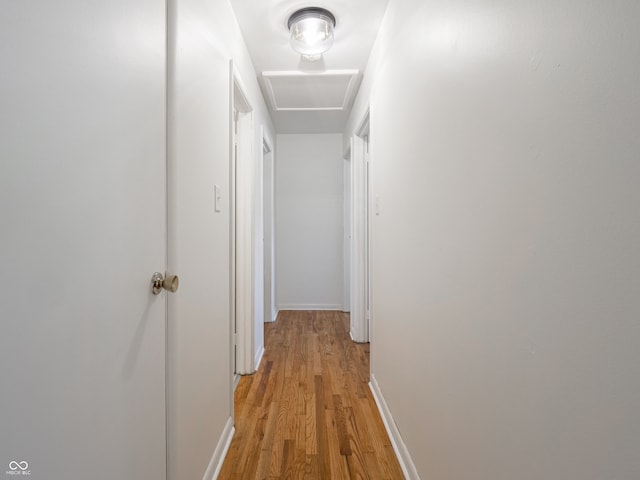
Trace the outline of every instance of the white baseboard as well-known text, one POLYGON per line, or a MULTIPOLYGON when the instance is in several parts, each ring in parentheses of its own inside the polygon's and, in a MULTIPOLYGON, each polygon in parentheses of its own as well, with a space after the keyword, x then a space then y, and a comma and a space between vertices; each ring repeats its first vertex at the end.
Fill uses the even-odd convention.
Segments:
POLYGON ((265 352, 264 346, 261 346, 257 353, 256 354, 254 361, 255 369, 257 371, 260 365, 260 364, 265 352))
POLYGON ((279 305, 278 308, 279 311, 288 310, 317 310, 338 311, 342 311, 342 305, 338 304, 287 304, 283 305, 279 305))
POLYGON ((219 474, 231 442, 235 432, 235 430, 232 417, 230 417, 227 422, 224 429, 217 446, 216 447, 207 469, 203 478, 203 480, 216 480, 219 474))
POLYGON ((350 338, 354 343, 363 344, 370 343, 369 340, 365 341, 360 340, 356 340, 353 335, 351 331, 349 333, 350 338))
POLYGON ((373 374, 371 374, 369 386, 382 418, 384 425, 389 436, 394 450, 406 479, 409 480, 420 480, 417 470, 409 452, 402 438, 388 406, 381 392, 378 384, 373 374))

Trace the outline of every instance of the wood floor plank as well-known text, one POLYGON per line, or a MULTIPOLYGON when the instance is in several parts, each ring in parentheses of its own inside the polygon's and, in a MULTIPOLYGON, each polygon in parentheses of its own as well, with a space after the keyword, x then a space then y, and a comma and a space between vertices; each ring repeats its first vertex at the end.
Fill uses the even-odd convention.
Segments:
POLYGON ((269 379, 273 365, 273 361, 266 362, 264 371, 262 372, 258 388, 258 391, 254 395, 254 400, 253 404, 256 408, 261 406, 266 392, 269 379))
POLYGON ((305 450, 307 455, 318 455, 316 425, 316 401, 315 396, 312 392, 306 403, 305 430, 306 430, 305 437, 305 450))
POLYGON ((325 400, 324 384, 322 376, 317 375, 315 378, 315 385, 314 389, 316 421, 316 431, 318 455, 320 478, 329 478, 331 470, 329 459, 329 449, 326 422, 325 419, 325 400))
POLYGON ((379 465, 379 461, 375 454, 371 452, 364 452, 363 454, 366 466, 366 470, 370 476, 374 480, 389 480, 395 478, 393 477, 385 476, 381 471, 379 465))
POLYGON ((343 406, 341 397, 338 395, 333 395, 334 415, 336 428, 338 433, 339 449, 341 455, 351 455, 352 453, 345 417, 345 411, 343 406))
POLYGON ((329 477, 326 478, 345 479, 350 478, 347 460, 349 457, 340 454, 338 435, 335 425, 335 419, 331 416, 328 415, 324 418, 327 425, 327 436, 329 447, 328 451, 329 477))
POLYGON ((311 480, 348 479, 394 480, 404 478, 369 388, 369 345, 353 343, 349 336, 349 316, 341 312, 292 311, 280 313, 276 322, 265 324, 265 353, 259 370, 254 375, 241 377, 234 396, 236 431, 218 478, 222 480, 233 479, 307 479, 311 480))
POLYGON ((348 407, 345 410, 347 425, 350 435, 356 438, 359 443, 361 449, 365 452, 375 453, 375 450, 371 438, 371 432, 367 427, 368 422, 366 417, 360 408, 348 407))

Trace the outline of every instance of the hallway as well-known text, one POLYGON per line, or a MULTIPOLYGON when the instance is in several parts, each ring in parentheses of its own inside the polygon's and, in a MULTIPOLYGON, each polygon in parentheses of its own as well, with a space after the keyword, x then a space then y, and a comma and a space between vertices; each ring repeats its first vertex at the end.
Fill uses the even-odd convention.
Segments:
POLYGON ((640 480, 640 114, 640 1, 344 0, 184 0, 4 1, 0 16, 0 207, 2 211, 0 299, 0 472, 43 480, 199 480, 268 478, 402 478, 420 480, 640 480), (300 52, 299 24, 315 17, 306 39, 324 41, 323 53, 300 52), (260 369, 234 389, 235 375, 260 369))
POLYGON ((242 377, 235 393, 235 410, 236 432, 220 474, 221 479, 305 478, 312 479, 347 478, 404 479, 369 388, 369 345, 353 343, 348 334, 349 314, 330 311, 282 311, 275 323, 265 324, 265 355, 257 374, 242 377))

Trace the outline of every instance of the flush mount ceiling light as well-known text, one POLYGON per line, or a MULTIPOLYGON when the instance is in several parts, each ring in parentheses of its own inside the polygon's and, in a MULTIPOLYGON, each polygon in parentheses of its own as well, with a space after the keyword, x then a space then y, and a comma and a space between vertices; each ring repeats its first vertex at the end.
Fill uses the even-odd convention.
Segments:
POLYGON ((306 58, 312 60, 319 58, 325 52, 330 49, 333 43, 334 37, 333 33, 336 22, 334 15, 326 9, 315 7, 308 7, 296 11, 289 18, 287 23, 290 33, 291 46, 297 52, 301 54, 306 58))

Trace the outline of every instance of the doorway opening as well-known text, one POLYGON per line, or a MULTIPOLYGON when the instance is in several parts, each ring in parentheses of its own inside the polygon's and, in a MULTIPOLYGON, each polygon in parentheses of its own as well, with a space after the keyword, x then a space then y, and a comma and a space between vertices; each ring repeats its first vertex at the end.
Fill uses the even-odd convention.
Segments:
POLYGON ((254 373, 258 368, 265 352, 264 341, 264 323, 274 321, 274 294, 275 274, 274 258, 273 197, 274 193, 273 182, 273 146, 264 126, 261 126, 261 157, 258 153, 255 159, 256 173, 254 187, 253 229, 252 233, 254 254, 253 261, 253 319, 250 326, 252 338, 252 363, 248 369, 248 373, 254 373))

